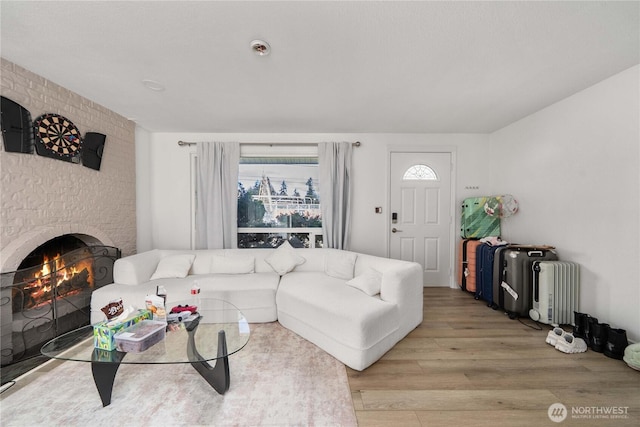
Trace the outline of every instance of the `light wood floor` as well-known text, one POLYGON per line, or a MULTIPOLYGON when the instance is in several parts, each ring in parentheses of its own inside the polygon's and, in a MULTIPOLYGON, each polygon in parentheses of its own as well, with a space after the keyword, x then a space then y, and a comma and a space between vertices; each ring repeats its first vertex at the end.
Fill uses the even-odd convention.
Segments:
POLYGON ((569 355, 562 353, 544 342, 550 328, 545 325, 543 330, 534 330, 494 310, 460 290, 444 288, 424 288, 424 322, 376 363, 362 373, 346 368, 359 426, 524 426, 640 426, 640 372, 631 369, 623 362, 589 350, 585 353, 569 355), (562 423, 551 422, 548 413, 549 406, 555 403, 564 403, 569 415, 562 423), (613 411, 612 406, 619 412, 627 411, 626 418, 604 418, 601 411, 613 411), (571 411, 581 411, 581 419, 571 411), (594 414, 588 419, 587 410, 594 414))

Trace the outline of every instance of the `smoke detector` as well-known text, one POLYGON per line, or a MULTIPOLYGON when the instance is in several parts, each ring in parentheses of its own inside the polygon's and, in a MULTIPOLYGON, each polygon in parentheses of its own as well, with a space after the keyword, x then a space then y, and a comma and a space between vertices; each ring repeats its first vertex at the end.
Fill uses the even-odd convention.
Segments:
POLYGON ((271 48, 269 44, 265 41, 261 40, 253 40, 250 45, 252 50, 258 55, 261 56, 266 56, 270 54, 271 48))

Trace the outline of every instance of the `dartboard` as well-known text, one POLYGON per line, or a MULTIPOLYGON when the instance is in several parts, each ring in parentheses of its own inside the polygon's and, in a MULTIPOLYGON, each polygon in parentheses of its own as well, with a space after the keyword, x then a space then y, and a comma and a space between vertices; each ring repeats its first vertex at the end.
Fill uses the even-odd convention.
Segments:
POLYGON ((49 113, 38 117, 34 122, 36 141, 36 150, 38 154, 63 160, 74 162, 78 162, 82 141, 80 132, 72 122, 64 117, 56 114, 49 113))

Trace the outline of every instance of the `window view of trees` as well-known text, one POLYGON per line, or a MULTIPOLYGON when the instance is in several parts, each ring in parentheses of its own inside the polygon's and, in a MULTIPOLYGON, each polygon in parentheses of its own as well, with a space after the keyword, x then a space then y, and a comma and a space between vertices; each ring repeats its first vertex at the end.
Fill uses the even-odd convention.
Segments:
MULTIPOLYGON (((255 200, 251 197, 258 194, 258 188, 254 187, 247 190, 244 188, 243 184, 239 182, 238 185, 238 227, 261 227, 265 226, 262 220, 266 211, 263 204, 260 200, 255 200)), ((260 184, 257 181, 256 185, 260 184)))
POLYGON ((290 197, 288 193, 286 181, 282 181, 279 192, 275 191, 268 176, 263 179, 255 182, 252 188, 246 189, 242 183, 238 182, 238 227, 321 227, 320 200, 318 195, 314 188, 313 179, 309 178, 307 182, 307 191, 303 198, 296 189, 290 197))
MULTIPOLYGON (((280 189, 275 188, 270 177, 264 174, 255 180, 251 186, 247 186, 247 180, 238 182, 238 247, 277 247, 283 240, 287 240, 295 247, 318 247, 322 245, 320 199, 316 186, 317 182, 314 177, 302 178, 300 170, 296 170, 295 165, 280 165, 286 172, 280 173, 292 173, 291 178, 276 178, 276 184, 280 189), (306 178, 306 191, 303 196, 294 183, 302 184, 306 178), (257 231, 256 228, 272 230, 257 231)), ((308 168, 303 170, 308 173, 308 168)))

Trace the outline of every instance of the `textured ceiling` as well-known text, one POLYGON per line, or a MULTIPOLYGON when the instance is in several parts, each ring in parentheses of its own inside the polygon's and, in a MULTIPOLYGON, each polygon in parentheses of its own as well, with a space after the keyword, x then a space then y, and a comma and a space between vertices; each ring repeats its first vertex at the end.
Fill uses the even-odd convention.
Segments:
POLYGON ((28 2, 1 1, 1 56, 133 120, 150 131, 225 132, 492 132, 640 62, 640 2, 518 2, 349 2, 301 1, 297 2, 139 1, 28 2), (267 57, 256 56, 248 46, 256 37, 269 41, 273 52, 267 57), (157 93, 142 86, 142 79, 154 79, 167 88, 157 93))

